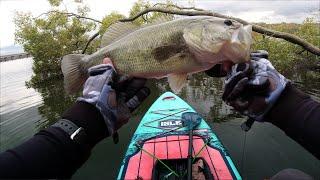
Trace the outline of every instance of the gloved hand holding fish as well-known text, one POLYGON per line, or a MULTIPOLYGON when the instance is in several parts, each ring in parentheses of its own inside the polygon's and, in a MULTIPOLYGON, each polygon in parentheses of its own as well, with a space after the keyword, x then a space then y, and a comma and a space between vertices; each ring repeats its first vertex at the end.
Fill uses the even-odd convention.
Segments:
POLYGON ((101 42, 101 48, 96 52, 90 55, 74 54, 70 54, 63 57, 61 68, 64 76, 65 86, 66 91, 70 93, 77 92, 82 86, 88 76, 87 70, 91 67, 102 63, 104 57, 109 57, 115 70, 118 75, 125 75, 130 77, 149 78, 154 78, 158 79, 168 77, 169 85, 174 92, 179 92, 186 83, 187 79, 187 75, 207 70, 217 64, 221 64, 225 62, 240 63, 249 60, 250 54, 250 48, 252 41, 251 33, 252 29, 251 25, 244 26, 240 23, 233 20, 219 18, 208 16, 195 16, 193 17, 182 18, 168 21, 164 18, 159 19, 155 22, 142 26, 138 26, 132 23, 119 22, 111 26, 103 36, 101 42))

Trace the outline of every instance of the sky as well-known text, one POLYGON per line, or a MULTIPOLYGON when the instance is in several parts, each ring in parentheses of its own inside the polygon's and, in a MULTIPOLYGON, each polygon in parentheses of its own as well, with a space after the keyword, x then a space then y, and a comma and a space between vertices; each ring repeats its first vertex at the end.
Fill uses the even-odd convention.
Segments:
MULTIPOLYGON (((308 0, 304 1, 300 0, 276 0, 272 1, 262 0, 258 1, 252 0, 247 1, 215 0, 195 0, 192 4, 197 7, 244 19, 250 22, 260 22, 273 23, 286 22, 301 23, 307 17, 315 17, 317 21, 320 21, 319 6, 320 8, 320 0, 308 0)), ((33 16, 37 16, 44 12, 50 11, 50 5, 47 0, 0 0, 0 48, 8 46, 14 45, 14 34, 15 28, 13 20, 14 20, 15 12, 30 12, 33 16)), ((102 19, 107 14, 113 11, 116 11, 121 13, 127 15, 130 9, 136 0, 82 0, 91 10, 88 16, 97 19, 102 19)), ((67 8, 69 12, 76 12, 78 4, 73 1, 75 0, 64 0, 59 8, 63 9, 67 8)), ((190 6, 190 0, 173 0, 176 4, 183 6, 190 6)), ((150 0, 151 3, 157 3, 157 0, 150 0)))

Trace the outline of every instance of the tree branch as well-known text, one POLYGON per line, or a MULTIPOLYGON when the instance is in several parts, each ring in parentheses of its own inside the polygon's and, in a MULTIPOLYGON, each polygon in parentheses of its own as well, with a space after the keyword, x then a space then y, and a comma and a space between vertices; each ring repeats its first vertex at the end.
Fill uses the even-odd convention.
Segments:
MULTIPOLYGON (((189 11, 179 9, 173 10, 163 8, 151 7, 153 8, 148 8, 144 10, 132 17, 120 20, 122 22, 126 22, 133 21, 141 16, 150 12, 158 12, 170 14, 189 16, 212 16, 216 17, 232 19, 237 21, 245 25, 251 24, 250 23, 239 18, 232 17, 209 11, 189 11)), ((312 44, 304 40, 299 37, 289 33, 272 30, 264 27, 252 24, 252 30, 258 33, 277 38, 283 39, 294 44, 300 45, 301 46, 308 51, 316 55, 320 56, 320 49, 312 44)))
POLYGON ((69 17, 73 16, 79 19, 85 19, 89 20, 102 24, 102 22, 98 20, 88 17, 83 16, 78 14, 66 12, 62 12, 54 10, 50 11, 49 11, 45 13, 43 13, 36 17, 36 19, 42 16, 42 15, 46 15, 51 13, 55 13, 67 15, 69 17))
POLYGON ((99 34, 99 32, 96 33, 90 38, 86 44, 85 48, 82 50, 82 54, 84 54, 86 51, 89 45, 99 34))
POLYGON ((153 7, 160 6, 172 7, 176 8, 180 10, 191 10, 200 11, 204 11, 206 10, 194 7, 181 7, 174 4, 157 3, 153 5, 153 7))

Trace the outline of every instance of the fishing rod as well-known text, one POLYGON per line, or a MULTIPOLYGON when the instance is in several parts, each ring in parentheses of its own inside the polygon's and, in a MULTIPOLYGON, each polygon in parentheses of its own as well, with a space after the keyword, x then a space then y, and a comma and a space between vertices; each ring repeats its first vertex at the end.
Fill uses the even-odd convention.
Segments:
POLYGON ((188 174, 187 177, 188 180, 192 180, 192 163, 193 159, 192 155, 193 143, 193 129, 200 124, 201 120, 201 117, 197 114, 199 113, 190 112, 186 112, 182 114, 182 120, 183 124, 187 126, 189 131, 189 138, 188 155, 187 174, 188 174))

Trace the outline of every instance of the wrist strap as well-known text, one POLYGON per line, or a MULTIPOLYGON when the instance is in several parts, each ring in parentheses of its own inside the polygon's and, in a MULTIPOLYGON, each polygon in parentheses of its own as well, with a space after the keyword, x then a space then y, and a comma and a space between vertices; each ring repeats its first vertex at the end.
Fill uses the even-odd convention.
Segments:
POLYGON ((81 127, 79 127, 75 124, 69 120, 65 119, 60 119, 60 120, 56 122, 56 123, 51 126, 54 127, 58 127, 65 131, 68 135, 69 133, 69 136, 71 136, 81 127))

